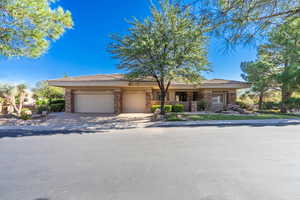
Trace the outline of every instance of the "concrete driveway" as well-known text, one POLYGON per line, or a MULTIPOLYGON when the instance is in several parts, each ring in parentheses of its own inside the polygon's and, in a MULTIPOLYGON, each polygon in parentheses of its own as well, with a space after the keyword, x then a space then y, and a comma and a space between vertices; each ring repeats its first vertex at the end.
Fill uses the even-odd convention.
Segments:
POLYGON ((130 113, 117 115, 109 114, 96 114, 62 113, 50 113, 47 119, 29 120, 25 121, 13 118, 8 119, 0 118, 0 130, 7 129, 13 129, 42 130, 100 130, 119 129, 136 128, 142 126, 142 124, 151 121, 152 114, 146 113, 130 113))
POLYGON ((96 200, 100 199, 107 200, 143 200, 164 199, 181 200, 185 199, 193 200, 283 200, 300 199, 300 126, 270 127, 252 127, 242 126, 221 128, 215 127, 181 128, 144 128, 107 131, 96 133, 88 133, 80 135, 76 133, 65 135, 57 134, 49 136, 31 136, 16 138, 0 138, 0 200, 7 200, 96 200))

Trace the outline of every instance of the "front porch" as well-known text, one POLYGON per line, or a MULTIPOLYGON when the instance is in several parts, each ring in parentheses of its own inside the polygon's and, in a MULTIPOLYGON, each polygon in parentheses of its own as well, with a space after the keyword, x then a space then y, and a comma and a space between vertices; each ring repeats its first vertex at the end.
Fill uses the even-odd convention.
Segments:
MULTIPOLYGON (((172 89, 174 90, 169 90, 165 100, 167 104, 171 105, 180 104, 184 104, 184 111, 187 112, 210 111, 215 111, 220 110, 224 108, 229 104, 235 104, 236 98, 236 89, 204 89, 178 90, 172 89)), ((160 104, 160 90, 153 90, 152 95, 151 105, 156 105, 160 104)))

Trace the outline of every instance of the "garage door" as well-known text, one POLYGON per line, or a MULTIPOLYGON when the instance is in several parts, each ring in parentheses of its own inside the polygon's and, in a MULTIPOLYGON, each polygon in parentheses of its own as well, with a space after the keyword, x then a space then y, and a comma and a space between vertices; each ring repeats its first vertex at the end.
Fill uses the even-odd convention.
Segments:
POLYGON ((114 95, 110 94, 107 94, 88 93, 84 94, 75 94, 74 97, 74 106, 75 112, 82 113, 114 113, 114 95))
POLYGON ((123 95, 123 112, 128 113, 142 113, 146 111, 146 99, 145 92, 143 91, 134 91, 130 92, 124 92, 123 95))

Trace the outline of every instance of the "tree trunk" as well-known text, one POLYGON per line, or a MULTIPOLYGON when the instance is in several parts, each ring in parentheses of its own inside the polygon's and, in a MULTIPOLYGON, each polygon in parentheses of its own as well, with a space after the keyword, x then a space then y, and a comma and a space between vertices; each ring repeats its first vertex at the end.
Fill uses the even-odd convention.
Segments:
POLYGON ((19 103, 19 107, 17 111, 18 113, 18 117, 22 116, 21 115, 22 110, 25 98, 25 94, 23 91, 20 95, 19 103))
POLYGON ((263 102, 264 93, 262 91, 259 96, 259 110, 262 110, 263 102))
POLYGON ((161 115, 165 115, 165 99, 166 93, 164 89, 161 89, 160 93, 161 92, 160 107, 161 111, 161 115))
POLYGON ((287 113, 287 103, 291 95, 291 93, 287 91, 286 87, 284 84, 282 87, 281 104, 280 111, 283 113, 287 113))

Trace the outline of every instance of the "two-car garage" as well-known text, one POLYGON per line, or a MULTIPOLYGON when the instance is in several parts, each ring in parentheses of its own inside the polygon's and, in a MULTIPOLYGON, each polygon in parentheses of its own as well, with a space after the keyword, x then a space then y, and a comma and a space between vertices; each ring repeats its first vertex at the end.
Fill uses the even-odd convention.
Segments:
POLYGON ((74 111, 77 113, 114 113, 114 96, 112 92, 94 92, 90 91, 88 92, 78 92, 74 93, 74 111))
MULTIPOLYGON (((74 112, 79 113, 101 113, 106 114, 111 113, 115 113, 115 94, 111 91, 75 91, 73 94, 74 112)), ((121 104, 122 104, 121 108, 121 112, 128 113, 142 113, 146 111, 146 97, 144 91, 125 91, 121 93, 123 98, 120 98, 121 104)))

